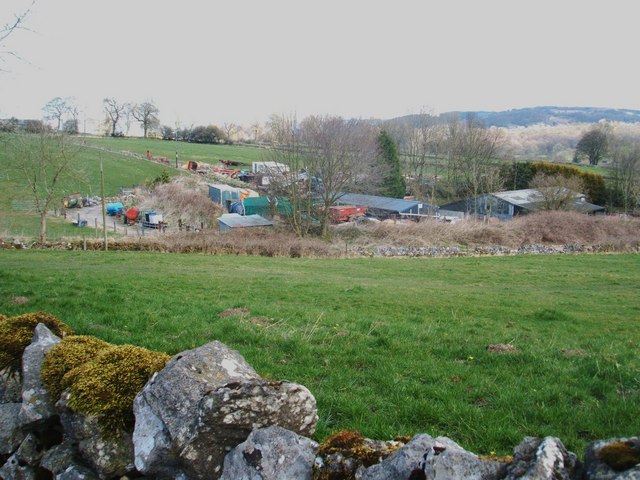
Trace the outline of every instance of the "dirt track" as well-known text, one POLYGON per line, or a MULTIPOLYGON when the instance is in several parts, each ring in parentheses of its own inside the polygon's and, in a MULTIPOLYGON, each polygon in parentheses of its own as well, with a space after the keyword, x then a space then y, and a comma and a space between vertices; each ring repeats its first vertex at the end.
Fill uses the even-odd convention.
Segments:
MULTIPOLYGON (((78 209, 69 209, 66 213, 67 221, 76 223, 79 217, 80 221, 87 221, 85 229, 85 233, 89 234, 89 232, 94 233, 95 228, 102 229, 103 225, 102 205, 86 207, 78 209)), ((125 234, 129 236, 139 236, 138 230, 136 225, 125 225, 122 217, 110 216, 106 215, 106 224, 109 231, 113 232, 114 228, 117 233, 125 234)), ((159 232, 155 229, 146 228, 143 235, 155 235, 159 232)))

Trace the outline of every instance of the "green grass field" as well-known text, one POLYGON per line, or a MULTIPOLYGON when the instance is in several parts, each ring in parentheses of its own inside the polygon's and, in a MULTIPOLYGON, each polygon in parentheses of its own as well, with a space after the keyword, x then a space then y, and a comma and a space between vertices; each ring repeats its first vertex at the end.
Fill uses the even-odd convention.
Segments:
POLYGON ((640 257, 633 255, 538 256, 430 259, 281 259, 119 252, 0 251, 0 313, 12 315, 38 310, 51 311, 80 334, 90 334, 114 343, 130 343, 173 354, 217 339, 240 351, 261 375, 271 379, 286 379, 307 385, 318 401, 320 420, 316 436, 320 440, 338 429, 358 429, 371 438, 387 439, 400 434, 447 435, 475 453, 508 453, 526 435, 560 437, 568 448, 579 453, 593 439, 637 434, 640 429, 640 342, 638 289, 640 281, 640 257), (491 353, 486 346, 501 343, 515 346, 517 353, 491 353), (236 308, 245 308, 249 313, 221 318, 220 312, 236 308), (11 302, 20 295, 30 300, 21 306, 11 302))
POLYGON ((147 149, 155 157, 164 157, 170 159, 171 165, 175 166, 176 150, 177 147, 179 164, 184 164, 190 160, 214 164, 224 159, 242 162, 245 168, 250 168, 252 162, 263 160, 264 150, 256 147, 229 145, 217 145, 195 144, 183 142, 164 141, 159 139, 129 138, 88 137, 86 143, 100 146, 114 150, 124 150, 146 156, 147 149))
MULTIPOLYGON (((102 162, 105 176, 105 193, 107 197, 119 194, 121 187, 141 186, 159 176, 165 170, 172 177, 182 171, 175 170, 175 143, 155 139, 129 138, 87 137, 86 144, 101 147, 117 152, 130 152, 145 156, 148 148, 154 156, 170 158, 169 166, 135 158, 130 156, 87 147, 79 147, 75 177, 61 184, 59 191, 60 203, 64 196, 78 191, 85 196, 100 196, 100 162, 102 162)), ((39 236, 39 220, 37 215, 14 208, 15 203, 32 200, 31 194, 18 174, 10 168, 12 161, 7 144, 9 137, 0 135, 0 234, 31 238, 39 236)), ((263 151, 253 147, 214 145, 198 145, 178 142, 179 163, 183 164, 190 160, 215 163, 222 159, 239 160, 249 167, 252 161, 260 161, 263 151)), ((48 218, 47 238, 52 241, 65 237, 78 235, 78 230, 63 218, 48 218)), ((81 143, 82 139, 78 137, 76 141, 81 143)), ((60 208, 59 202, 54 208, 60 208)))

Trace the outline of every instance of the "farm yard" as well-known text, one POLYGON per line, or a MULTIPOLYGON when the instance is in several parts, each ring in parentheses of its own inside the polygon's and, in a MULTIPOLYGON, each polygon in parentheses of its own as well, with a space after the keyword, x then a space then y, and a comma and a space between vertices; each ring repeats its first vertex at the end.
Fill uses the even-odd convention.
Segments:
POLYGON ((320 419, 315 437, 320 440, 337 430, 356 429, 371 438, 385 439, 422 432, 445 435, 473 452, 508 454, 525 435, 560 437, 569 450, 581 453, 590 440, 636 434, 639 430, 640 380, 637 285, 640 280, 640 262, 638 254, 428 259, 285 259, 120 252, 0 251, 0 310, 5 316, 40 310, 53 313, 80 334, 88 334, 118 344, 133 344, 173 354, 217 339, 238 350, 263 377, 301 382, 317 397, 320 419))
MULTIPOLYGON (((64 216, 49 216, 46 244, 37 243, 39 217, 16 206, 28 204, 28 196, 9 167, 0 180, 0 314, 11 316, 38 311, 53 313, 80 335, 90 335, 118 345, 134 345, 173 354, 217 340, 240 352, 262 377, 274 381, 284 379, 307 386, 318 401, 319 420, 314 438, 320 442, 337 432, 358 431, 372 439, 389 439, 421 433, 449 437, 468 450, 488 456, 509 455, 524 436, 558 436, 569 450, 582 454, 592 440, 637 434, 640 424, 635 413, 640 405, 640 379, 637 288, 640 274, 638 251, 640 221, 628 216, 589 216, 574 212, 533 212, 505 222, 436 218, 431 205, 423 201, 354 194, 329 209, 331 222, 327 236, 295 234, 282 216, 292 205, 285 200, 273 206, 264 183, 248 184, 211 171, 238 171, 274 165, 260 148, 243 146, 178 144, 161 140, 92 137, 77 145, 81 167, 61 185, 60 196, 69 203, 89 196, 93 206, 67 209, 64 216), (269 216, 268 229, 230 228, 241 215, 227 214, 230 232, 217 231, 217 219, 232 206, 248 219, 254 212, 269 216), (100 164, 104 164, 110 252, 103 252, 100 225, 101 206, 96 202, 100 164), (141 218, 157 227, 145 236, 132 223, 141 218), (178 147, 179 170, 172 164, 178 147)), ((6 150, 0 150, 0 163, 9 166, 6 150)))

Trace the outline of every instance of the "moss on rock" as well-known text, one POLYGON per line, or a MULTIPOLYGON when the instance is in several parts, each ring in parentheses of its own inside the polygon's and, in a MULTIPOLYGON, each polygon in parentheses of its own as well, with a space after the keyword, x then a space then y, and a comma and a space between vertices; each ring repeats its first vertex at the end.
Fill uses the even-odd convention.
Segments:
POLYGON ((640 464, 640 441, 619 441, 617 442, 613 442, 603 447, 598 453, 598 458, 614 470, 614 471, 619 472, 626 470, 640 464))
POLYGON ((20 372, 22 357, 25 348, 31 343, 36 326, 40 323, 42 323, 57 336, 62 337, 72 334, 72 330, 55 316, 45 312, 35 312, 12 317, 0 317, 0 370, 8 369, 11 372, 20 372))
POLYGON ((120 429, 131 431, 134 425, 133 400, 153 374, 162 369, 170 358, 167 354, 129 345, 111 347, 101 351, 91 360, 73 369, 66 374, 63 381, 70 386, 69 407, 77 413, 96 416, 105 433, 114 432, 120 429))
POLYGON ((355 473, 360 466, 368 467, 378 463, 400 448, 406 442, 400 441, 385 442, 368 440, 359 431, 340 431, 327 438, 320 446, 317 454, 322 460, 319 465, 315 464, 313 468, 313 480, 351 480, 355 478, 355 473))
POLYGON ((113 345, 91 336, 72 335, 64 338, 49 351, 46 355, 41 372, 42 381, 52 397, 57 400, 64 390, 70 386, 65 376, 70 371, 95 358, 98 353, 109 348, 113 347, 113 345))

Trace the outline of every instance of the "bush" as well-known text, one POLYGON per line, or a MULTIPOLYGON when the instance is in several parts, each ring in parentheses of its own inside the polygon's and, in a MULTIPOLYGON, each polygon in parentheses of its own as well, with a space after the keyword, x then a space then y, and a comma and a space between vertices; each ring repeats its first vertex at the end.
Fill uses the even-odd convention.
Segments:
POLYGON ((170 358, 167 354, 129 345, 110 347, 100 352, 91 360, 68 372, 64 378, 64 382, 69 384, 70 390, 69 407, 77 413, 96 416, 105 434, 114 433, 121 429, 132 432, 134 424, 133 400, 153 374, 162 369, 170 358))
POLYGON ((10 373, 20 372, 21 368, 22 356, 25 348, 31 343, 36 326, 41 323, 48 327, 55 335, 62 337, 73 334, 69 327, 54 316, 45 312, 35 312, 12 317, 4 317, 0 318, 0 370, 8 369, 10 373))
POLYGON ((41 372, 41 377, 43 382, 53 399, 57 400, 65 389, 69 387, 69 383, 65 381, 65 375, 72 370, 95 358, 101 352, 113 346, 108 343, 91 336, 74 336, 72 335, 64 338, 47 353, 41 372))

